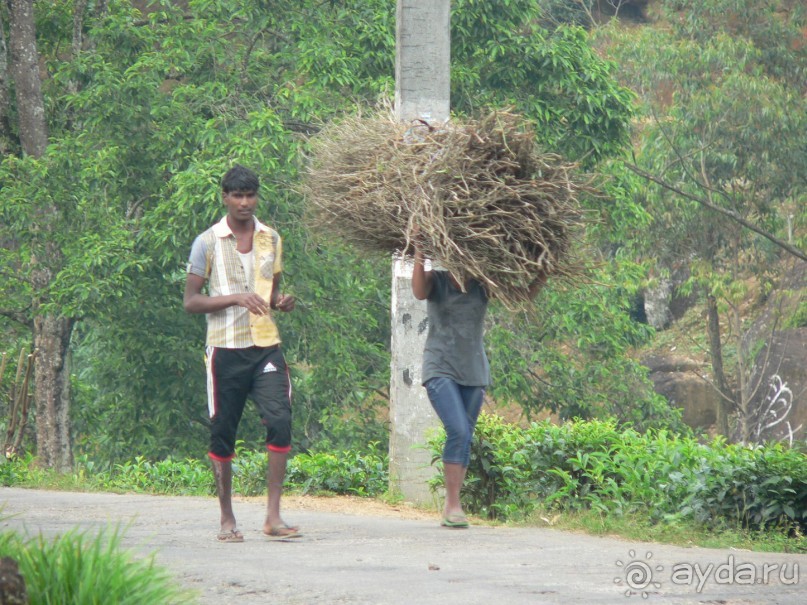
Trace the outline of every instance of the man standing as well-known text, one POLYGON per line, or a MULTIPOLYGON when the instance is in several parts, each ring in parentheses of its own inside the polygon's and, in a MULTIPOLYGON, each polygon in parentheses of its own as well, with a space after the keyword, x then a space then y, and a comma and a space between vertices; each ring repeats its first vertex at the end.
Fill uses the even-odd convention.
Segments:
POLYGON ((266 445, 268 452, 267 488, 268 492, 267 511, 262 533, 275 540, 301 537, 298 528, 287 525, 280 516, 280 502, 291 438, 291 385, 287 366, 280 346, 281 340, 271 311, 291 312, 295 305, 295 297, 280 294, 282 245, 279 233, 255 219, 254 213, 258 200, 259 180, 256 174, 243 166, 235 165, 222 178, 222 196, 228 215, 196 238, 191 249, 184 295, 184 309, 190 313, 205 313, 207 317, 206 355, 208 406, 211 420, 210 457, 212 461, 221 513, 221 527, 216 539, 222 542, 243 542, 244 536, 237 526, 232 507, 232 460, 235 454, 236 433, 248 396, 256 403, 262 422, 266 428, 266 445))

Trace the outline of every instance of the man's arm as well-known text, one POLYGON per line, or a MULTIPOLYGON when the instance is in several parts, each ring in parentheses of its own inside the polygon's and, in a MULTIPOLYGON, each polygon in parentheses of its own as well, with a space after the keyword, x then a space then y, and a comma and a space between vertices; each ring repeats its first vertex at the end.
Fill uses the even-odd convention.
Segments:
POLYGON ((275 273, 273 278, 270 308, 285 312, 289 312, 294 309, 296 302, 295 296, 289 295, 280 295, 280 286, 282 279, 282 273, 275 273))
POLYGON ((242 306, 257 315, 263 315, 268 312, 269 304, 256 293, 244 293, 211 297, 201 292, 207 279, 192 273, 188 273, 186 281, 183 303, 184 309, 189 313, 210 313, 222 310, 232 306, 242 306))

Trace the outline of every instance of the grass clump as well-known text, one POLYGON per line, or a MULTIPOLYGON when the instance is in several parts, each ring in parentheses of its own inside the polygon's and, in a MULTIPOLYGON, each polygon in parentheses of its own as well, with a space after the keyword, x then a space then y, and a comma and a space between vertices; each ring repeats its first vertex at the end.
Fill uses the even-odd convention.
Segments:
POLYGON ((129 551, 120 548, 121 535, 117 529, 110 536, 101 531, 95 536, 73 530, 52 539, 43 536, 27 537, 8 531, 0 533, 0 556, 14 558, 25 581, 30 605, 50 604, 69 605, 86 605, 108 603, 119 605, 141 605, 148 603, 171 605, 196 603, 196 594, 179 586, 167 571, 155 564, 153 555, 140 559, 129 551))

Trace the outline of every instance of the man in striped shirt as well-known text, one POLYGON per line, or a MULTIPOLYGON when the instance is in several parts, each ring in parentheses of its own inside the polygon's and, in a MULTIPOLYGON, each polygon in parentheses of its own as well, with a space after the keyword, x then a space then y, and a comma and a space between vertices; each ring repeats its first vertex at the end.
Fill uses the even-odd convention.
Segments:
POLYGON ((282 243, 278 233, 255 218, 254 213, 258 200, 259 180, 255 172, 236 164, 222 178, 222 194, 227 216, 194 239, 189 260, 183 306, 188 313, 205 313, 207 320, 206 354, 208 405, 211 422, 210 457, 213 465, 221 513, 221 527, 217 539, 223 542, 243 542, 244 536, 237 527, 232 505, 232 460, 235 454, 236 431, 248 397, 255 402, 266 430, 266 445, 269 455, 267 478, 268 502, 263 532, 268 538, 287 539, 301 536, 298 528, 288 526, 280 517, 280 502, 288 454, 291 448, 291 385, 287 366, 280 345, 281 341, 272 311, 290 312, 295 306, 295 297, 280 294, 282 243))

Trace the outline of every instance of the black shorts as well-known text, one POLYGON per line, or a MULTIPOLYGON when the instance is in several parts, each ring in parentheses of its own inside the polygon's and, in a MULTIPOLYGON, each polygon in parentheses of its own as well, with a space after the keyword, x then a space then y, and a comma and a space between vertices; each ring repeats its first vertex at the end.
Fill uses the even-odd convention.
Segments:
POLYGON ((261 420, 266 427, 266 446, 269 451, 288 452, 291 448, 291 385, 288 369, 281 348, 277 345, 272 347, 254 347, 234 349, 207 346, 206 353, 208 404, 211 421, 211 434, 209 456, 215 460, 228 461, 234 457, 237 429, 248 397, 256 403, 261 420))

